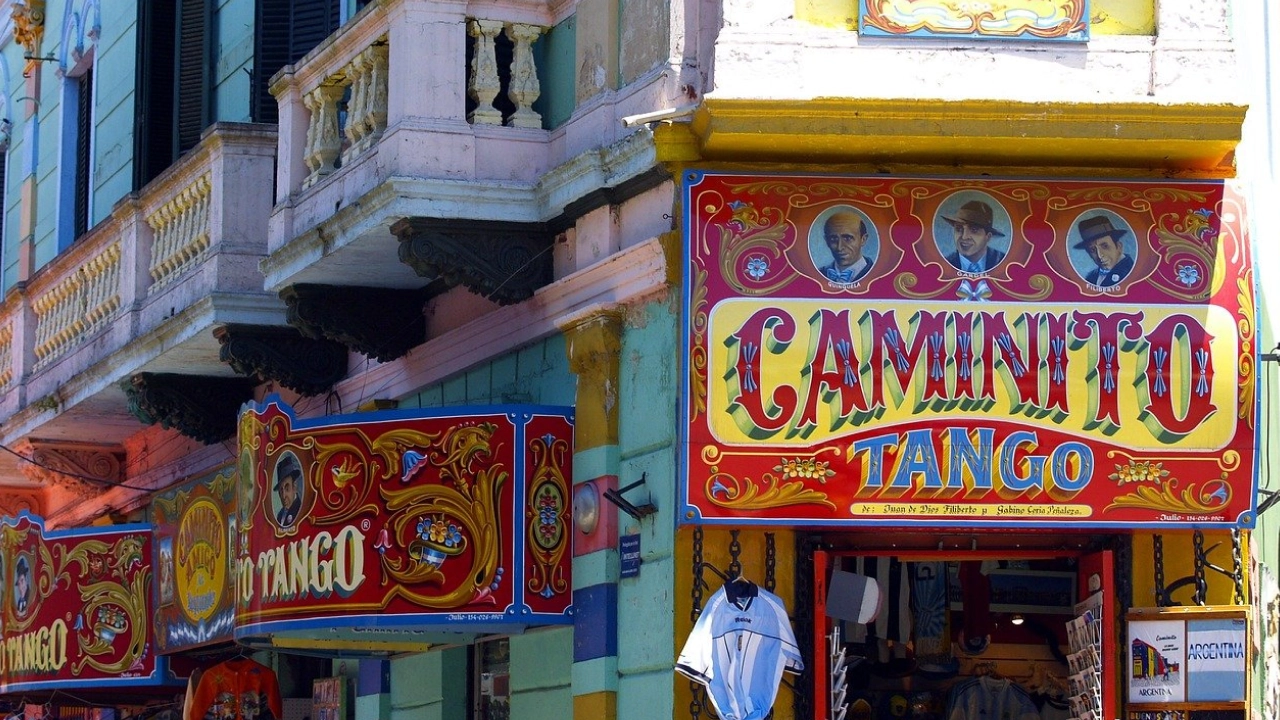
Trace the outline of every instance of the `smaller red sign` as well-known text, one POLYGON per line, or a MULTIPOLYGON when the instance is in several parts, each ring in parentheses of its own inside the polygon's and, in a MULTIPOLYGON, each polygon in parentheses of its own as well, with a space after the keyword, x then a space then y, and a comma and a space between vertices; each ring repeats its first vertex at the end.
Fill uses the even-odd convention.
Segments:
POLYGON ((42 519, 26 514, 0 521, 0 597, 4 625, 0 637, 0 693, 71 687, 81 688, 159 685, 165 676, 163 660, 154 653, 150 639, 151 617, 152 538, 150 526, 132 525, 45 532, 42 519))
POLYGON ((300 421, 280 398, 270 397, 262 405, 248 405, 240 417, 240 490, 238 517, 236 639, 242 643, 269 642, 277 646, 322 648, 345 642, 344 651, 418 638, 427 630, 486 632, 517 626, 571 623, 569 502, 573 430, 571 409, 521 406, 382 412, 300 421))

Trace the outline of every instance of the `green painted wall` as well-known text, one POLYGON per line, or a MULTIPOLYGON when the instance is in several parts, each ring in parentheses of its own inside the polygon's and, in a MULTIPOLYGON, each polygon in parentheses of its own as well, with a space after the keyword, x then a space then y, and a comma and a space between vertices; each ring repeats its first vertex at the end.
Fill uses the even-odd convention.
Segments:
POLYGON ((562 336, 557 335, 531 344, 437 384, 427 387, 400 400, 401 408, 426 408, 477 404, 525 403, 573 406, 576 392, 576 379, 569 370, 562 336))
POLYGON ((115 5, 103 9, 102 36, 98 44, 95 76, 96 90, 94 153, 93 200, 90 226, 109 216, 116 202, 130 192, 132 184, 133 160, 134 89, 136 72, 136 14, 133 3, 128 3, 127 13, 121 13, 115 5))
POLYGON ((534 45, 535 61, 537 66, 541 93, 538 100, 533 105, 533 109, 541 114, 544 128, 552 129, 561 125, 570 118, 576 106, 575 87, 575 62, 577 23, 577 16, 570 16, 542 36, 534 45))
POLYGON ((250 72, 253 66, 255 7, 253 0, 219 0, 214 10, 215 35, 214 96, 215 117, 221 121, 250 122, 250 72))

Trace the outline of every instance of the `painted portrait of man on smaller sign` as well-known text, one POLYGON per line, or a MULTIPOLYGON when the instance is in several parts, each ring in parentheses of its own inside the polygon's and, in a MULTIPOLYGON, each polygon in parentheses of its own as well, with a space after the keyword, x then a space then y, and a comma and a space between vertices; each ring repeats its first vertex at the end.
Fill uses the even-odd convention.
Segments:
POLYGON ((1099 209, 1082 213, 1072 225, 1068 238, 1071 247, 1070 254, 1072 265, 1084 280, 1092 286, 1105 289, 1116 287, 1125 281, 1132 273, 1137 255, 1137 237, 1127 222, 1117 214, 1108 210, 1099 209))
POLYGON ((281 454, 275 465, 272 490, 274 494, 272 508, 276 523, 282 529, 292 528, 301 514, 304 501, 304 491, 305 485, 301 463, 296 455, 289 450, 281 454))
POLYGON ((31 586, 32 582, 31 561, 26 555, 19 555, 15 562, 13 587, 14 597, 13 601, 16 614, 22 617, 26 615, 32 603, 32 593, 31 586))
POLYGON ((818 215, 810 228, 808 242, 810 258, 820 274, 832 287, 855 287, 867 277, 879 256, 879 234, 874 224, 862 211, 847 205, 839 205, 824 211, 818 215))
POLYGON ((165 537, 158 542, 159 548, 158 568, 159 582, 159 601, 161 605, 172 603, 174 599, 174 571, 173 538, 165 537))
POLYGON ((988 193, 966 189, 951 195, 940 205, 933 222, 934 239, 939 251, 953 268, 967 275, 980 276, 991 272, 1004 261, 1009 249, 1012 230, 1012 222, 1006 209, 988 193))

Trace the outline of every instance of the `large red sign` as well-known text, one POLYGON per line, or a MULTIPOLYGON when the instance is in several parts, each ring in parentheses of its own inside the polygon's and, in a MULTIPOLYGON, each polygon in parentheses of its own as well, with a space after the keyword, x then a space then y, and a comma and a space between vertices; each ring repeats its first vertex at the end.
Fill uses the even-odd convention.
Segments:
POLYGON ((1239 200, 1222 182, 1044 181, 751 176, 688 172, 684 178, 685 224, 683 518, 692 522, 842 525, 1020 526, 1024 527, 1251 526, 1254 520, 1256 477, 1256 335, 1253 266, 1239 200))
POLYGON ((274 397, 245 409, 240 419, 240 484, 236 638, 251 643, 268 636, 276 646, 376 648, 379 642, 413 638, 400 630, 494 631, 530 625, 571 623, 569 488, 572 456, 572 415, 569 409, 523 406, 372 413, 298 421, 285 403, 274 397))
POLYGON ((0 521, 0 591, 4 630, 0 633, 0 692, 10 693, 43 689, 113 687, 155 685, 166 679, 163 660, 158 660, 151 643, 151 527, 133 525, 46 532, 40 519, 24 514, 0 521))

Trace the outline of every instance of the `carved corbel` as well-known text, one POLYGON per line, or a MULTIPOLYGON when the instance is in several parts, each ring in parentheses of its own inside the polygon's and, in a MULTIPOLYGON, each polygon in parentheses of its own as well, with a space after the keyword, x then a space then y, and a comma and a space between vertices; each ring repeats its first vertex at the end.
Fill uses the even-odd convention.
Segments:
POLYGON ((220 361, 228 363, 238 374, 276 382, 303 395, 318 395, 331 389, 347 372, 348 350, 341 344, 330 340, 305 337, 297 329, 290 327, 228 325, 214 329, 214 335, 221 344, 219 356, 220 361))
POLYGON ((45 12, 46 0, 25 0, 13 4, 12 9, 13 33, 15 41, 23 48, 28 59, 24 67, 24 76, 28 76, 40 61, 42 39, 44 34, 46 14, 45 12))
POLYGON ((10 487, 2 487, 0 491, 0 516, 9 517, 16 517, 24 511, 39 516, 43 516, 45 505, 44 490, 40 488, 10 487))
POLYGON ((206 444, 220 442, 235 435, 239 411, 242 405, 253 397, 254 381, 246 378, 197 376, 192 375, 140 373, 120 384, 128 399, 130 412, 145 424, 158 424, 167 429, 172 428, 186 436, 206 444))
POLYGON ((414 217, 401 220, 390 228, 400 241, 399 259, 422 277, 441 280, 450 287, 460 285, 499 304, 508 305, 524 301, 553 280, 553 255, 554 233, 543 223, 465 220, 414 217))
POLYGON ((287 306, 286 321, 307 338, 332 340, 382 362, 395 360, 426 341, 426 321, 423 314, 423 306, 435 293, 431 287, 415 290, 366 287, 296 284, 279 291, 287 306))
POLYGON ((26 478, 43 487, 58 487, 80 498, 86 498, 124 481, 123 469, 125 454, 122 447, 73 442, 30 439, 19 444, 14 448, 30 462, 22 462, 21 469, 26 478))

